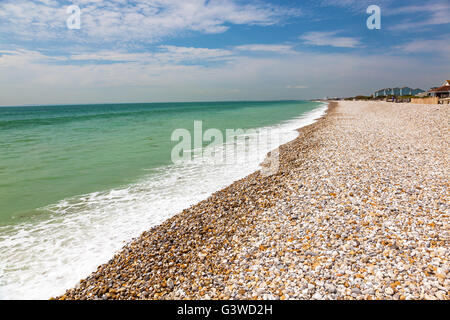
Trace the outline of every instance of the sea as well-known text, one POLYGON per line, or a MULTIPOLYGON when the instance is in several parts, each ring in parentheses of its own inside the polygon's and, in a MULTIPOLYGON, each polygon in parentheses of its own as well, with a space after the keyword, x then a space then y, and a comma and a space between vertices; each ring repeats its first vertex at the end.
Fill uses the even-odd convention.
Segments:
POLYGON ((108 261, 125 245, 144 232, 238 180, 260 169, 268 152, 298 137, 296 129, 311 124, 325 113, 327 107, 325 103, 306 101, 271 101, 259 102, 228 102, 150 103, 0 107, 0 299, 47 299, 63 293, 108 261), (213 145, 212 140, 201 137, 210 129, 224 133, 234 129, 236 133, 251 132, 258 139, 236 139, 231 141, 214 139, 214 152, 203 152, 213 145), (183 157, 174 162, 174 151, 182 141, 177 132, 185 132, 183 145, 189 146, 175 153, 183 157), (232 145, 257 143, 259 148, 228 148, 232 145), (233 161, 210 161, 219 155, 233 161), (196 126, 202 129, 199 140, 196 126))

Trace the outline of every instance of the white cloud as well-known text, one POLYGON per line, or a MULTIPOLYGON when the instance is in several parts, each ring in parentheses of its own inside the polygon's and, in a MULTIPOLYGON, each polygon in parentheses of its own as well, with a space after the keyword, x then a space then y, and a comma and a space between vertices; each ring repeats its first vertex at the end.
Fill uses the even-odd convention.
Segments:
POLYGON ((365 12, 368 6, 373 5, 377 5, 383 8, 387 6, 393 2, 393 0, 376 0, 378 1, 370 0, 314 0, 319 2, 323 6, 332 6, 343 7, 348 9, 356 13, 365 12))
POLYGON ((155 53, 155 58, 156 56, 159 60, 170 61, 191 61, 200 60, 204 61, 209 60, 222 60, 231 58, 233 54, 232 50, 220 49, 199 48, 191 47, 185 47, 166 45, 162 45, 158 47, 163 50, 163 52, 155 53))
POLYGON ((7 0, 0 3, 0 33, 6 33, 22 39, 30 40, 67 39, 80 42, 133 40, 153 42, 168 36, 174 36, 188 32, 215 33, 221 33, 226 31, 230 24, 241 25, 272 25, 277 23, 284 17, 299 14, 298 10, 291 10, 287 8, 257 1, 245 4, 236 0, 218 0, 214 1, 198 0, 135 0, 131 1, 119 0, 74 0, 73 4, 79 5, 81 9, 81 30, 67 30, 66 21, 69 15, 65 11, 66 7, 54 1, 7 0))
POLYGON ((289 89, 306 89, 309 87, 302 85, 287 85, 286 88, 289 89))
MULTIPOLYGON (((162 63, 151 56, 121 56, 122 53, 115 53, 108 59, 118 59, 114 64, 99 64, 87 56, 78 56, 79 59, 85 59, 82 64, 55 64, 48 61, 58 62, 59 57, 48 56, 36 51, 8 51, 7 54, 0 53, 0 86, 2 90, 0 97, 0 105, 27 104, 166 101, 280 99, 307 99, 328 96, 347 96, 359 94, 370 94, 370 88, 375 89, 392 86, 406 86, 427 88, 443 80, 450 71, 450 65, 437 65, 431 64, 424 69, 420 59, 412 57, 396 57, 385 55, 333 54, 300 52, 294 55, 254 57, 236 56, 225 63, 217 63, 206 67, 201 65, 169 62, 162 63), (308 84, 308 88, 302 89, 303 84, 308 84), (286 84, 290 84, 290 90, 286 89, 286 84), (368 69, 369 75, 363 71, 368 69)), ((171 48, 175 52, 187 50, 182 48, 171 48)), ((97 57, 101 57, 106 53, 100 53, 97 57)))
POLYGON ((299 38, 304 41, 305 44, 316 46, 328 46, 337 47, 354 48, 360 45, 360 41, 358 38, 350 37, 346 37, 336 36, 340 31, 333 31, 329 32, 311 32, 304 34, 299 38))
POLYGON ((289 53, 294 53, 293 47, 290 45, 268 44, 247 44, 249 45, 244 45, 236 46, 235 49, 239 51, 244 51, 263 52, 269 52, 286 54, 289 53))
POLYGON ((447 2, 436 2, 432 3, 428 3, 421 5, 416 5, 406 6, 384 11, 387 16, 407 15, 414 17, 412 19, 408 18, 403 20, 399 23, 389 27, 389 30, 398 31, 402 31, 423 28, 429 26, 441 25, 450 23, 450 4, 447 2), (424 14, 428 17, 418 19, 418 14, 424 14))
POLYGON ((433 53, 441 55, 444 57, 448 57, 450 54, 450 36, 446 36, 441 39, 414 40, 403 45, 396 47, 403 53, 433 53))
POLYGON ((126 62, 149 63, 158 63, 162 64, 173 63, 180 63, 190 61, 201 61, 202 63, 209 61, 225 60, 230 59, 233 53, 232 51, 223 49, 216 49, 174 46, 164 45, 160 45, 156 51, 152 52, 137 52, 131 53, 123 51, 118 51, 104 50, 92 53, 83 53, 71 55, 69 60, 76 61, 126 62))

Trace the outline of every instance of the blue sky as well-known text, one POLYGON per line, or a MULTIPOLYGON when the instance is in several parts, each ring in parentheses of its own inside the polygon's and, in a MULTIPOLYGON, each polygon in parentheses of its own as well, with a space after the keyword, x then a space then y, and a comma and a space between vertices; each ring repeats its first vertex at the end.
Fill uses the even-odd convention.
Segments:
POLYGON ((70 1, 48 0, 0 0, 0 105, 129 102, 306 99, 328 96, 349 96, 359 94, 369 94, 380 88, 394 86, 407 86, 428 89, 450 78, 450 3, 446 0, 419 1, 365 0, 246 1, 234 0, 76 0, 70 1), (369 30, 365 24, 369 15, 365 12, 369 5, 378 5, 381 9, 381 30, 369 30), (81 29, 68 29, 66 22, 70 15, 66 12, 69 5, 78 5, 81 10, 81 29))

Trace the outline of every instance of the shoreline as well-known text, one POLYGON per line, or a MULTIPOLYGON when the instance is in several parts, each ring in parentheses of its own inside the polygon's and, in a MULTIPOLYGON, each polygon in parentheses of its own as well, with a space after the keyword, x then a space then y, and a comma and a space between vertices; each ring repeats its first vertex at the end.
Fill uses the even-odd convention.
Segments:
MULTIPOLYGON (((251 104, 249 109, 239 104, 220 115, 213 111, 197 113, 196 106, 186 105, 186 111, 193 117, 216 121, 219 128, 226 123, 238 127, 253 126, 258 133, 260 143, 256 149, 257 140, 249 141, 249 152, 243 152, 243 139, 236 139, 237 148, 226 151, 235 155, 234 161, 223 163, 215 161, 215 157, 207 152, 203 157, 193 154, 192 159, 182 164, 170 164, 153 167, 154 160, 149 158, 156 151, 149 145, 164 145, 170 138, 170 129, 164 133, 146 129, 147 125, 137 126, 135 134, 125 135, 122 140, 105 147, 104 152, 88 151, 94 140, 102 140, 103 133, 89 143, 73 154, 92 154, 91 160, 85 163, 91 173, 77 183, 80 189, 90 188, 91 182, 107 178, 91 174, 96 172, 128 177, 125 184, 109 185, 96 192, 79 192, 73 197, 60 197, 50 205, 43 207, 42 213, 8 226, 0 230, 5 236, 0 243, 0 252, 5 257, 0 264, 5 269, 4 280, 0 288, 0 296, 5 299, 25 298, 30 299, 46 299, 63 293, 96 270, 98 266, 109 260, 128 243, 152 227, 160 224, 172 216, 207 198, 213 193, 222 189, 256 171, 270 150, 298 137, 296 129, 312 122, 322 114, 327 105, 305 102, 283 104, 251 104), (126 173, 118 173, 113 169, 131 156, 133 149, 140 156, 130 167, 139 168, 139 175, 133 178, 126 173), (97 158, 109 153, 115 159, 96 170, 97 158), (140 139, 147 133, 156 135, 156 140, 140 139), (122 145, 125 152, 115 153, 116 147, 111 149, 112 145, 122 145), (127 140, 133 142, 129 149, 123 143, 127 140), (223 115, 229 115, 233 121, 228 117, 222 121, 223 115), (280 113, 271 117, 272 112, 280 113), (14 250, 9 249, 13 244, 14 250)), ((64 161, 57 160, 59 152, 54 152, 55 171, 64 172, 64 161)), ((161 158, 164 153, 170 157, 170 148, 162 147, 155 159, 161 158)), ((183 120, 181 127, 190 128, 191 122, 183 120)), ((46 188, 51 189, 55 186, 51 180, 46 188)), ((141 106, 132 106, 130 110, 141 110, 141 106)), ((225 142, 217 155, 226 150, 225 142)), ((60 141, 69 141, 70 133, 60 141)), ((170 105, 166 119, 171 119, 170 105)), ((124 119, 124 124, 134 125, 124 119)), ((45 199, 45 192, 38 198, 45 199)), ((98 113, 102 108, 91 111, 98 113)))
MULTIPOLYGON (((82 279, 76 286, 75 288, 79 287, 85 280, 90 278, 94 274, 101 268, 113 260, 130 246, 143 237, 144 237, 150 233, 165 233, 165 231, 160 229, 167 228, 168 225, 172 225, 171 221, 181 215, 186 215, 190 212, 196 210, 196 207, 206 205, 207 202, 214 202, 223 193, 227 193, 229 189, 233 189, 234 185, 242 183, 245 180, 256 175, 260 176, 260 170, 259 170, 250 174, 249 175, 214 193, 206 199, 198 203, 193 205, 165 221, 163 223, 153 227, 136 238, 131 239, 130 243, 126 245, 117 253, 114 256, 109 262, 101 265, 96 269, 98 270, 93 272, 86 279, 82 279)), ((337 104, 336 102, 332 102, 316 101, 326 105, 327 105, 327 109, 319 118, 315 119, 313 123, 297 129, 296 130, 299 134, 296 138, 284 144, 279 146, 280 150, 287 145, 294 142, 302 136, 302 132, 324 120, 329 113, 336 108, 337 104)), ((68 289, 65 294, 56 297, 56 299, 65 299, 66 293, 73 289, 68 289)), ((270 152, 266 156, 266 158, 261 165, 267 160, 270 152)))
MULTIPOLYGON (((439 275, 435 292, 415 296, 418 290, 400 291, 398 280, 377 279, 385 272, 392 278, 396 278, 382 268, 374 259, 391 253, 379 250, 380 242, 389 242, 389 251, 401 246, 399 239, 392 244, 392 237, 378 237, 369 241, 358 233, 368 226, 362 223, 372 216, 366 209, 367 201, 359 190, 342 195, 335 185, 347 180, 363 184, 359 179, 364 176, 341 175, 347 165, 343 158, 353 165, 352 160, 335 152, 341 144, 349 143, 345 151, 362 149, 351 134, 364 138, 365 125, 371 124, 357 108, 352 108, 352 104, 331 102, 325 115, 313 124, 299 129, 297 138, 280 147, 280 169, 275 175, 263 178, 258 171, 213 194, 208 198, 144 233, 126 246, 109 261, 72 289, 67 290, 59 299, 308 299, 406 298, 411 299, 436 297, 444 298, 442 286, 448 286, 448 249, 438 245, 443 261, 434 273, 439 275), (321 166, 321 162, 330 161, 326 156, 333 157, 340 166, 330 163, 330 167, 321 166), (357 225, 358 231, 350 234, 345 228, 357 225), (334 138, 342 132, 342 142, 334 138), (371 248, 362 251, 362 243, 371 248), (353 266, 362 263, 358 270, 353 270, 353 266), (381 283, 380 289, 373 283, 381 283), (327 149, 329 154, 320 154, 327 149), (336 204, 337 198, 344 201, 336 204), (365 283, 372 283, 367 289, 365 283), (329 228, 322 231, 324 225, 329 228)), ((439 215, 433 223, 441 229, 446 226, 439 215)), ((381 111, 381 119, 376 116, 370 121, 388 123, 381 111)), ((386 208, 379 207, 375 212, 382 216, 386 208)), ((375 108, 386 109, 382 104, 374 104, 375 108)), ((377 139, 369 130, 369 139, 377 139)), ((360 157, 361 168, 366 158, 360 157)), ((365 102, 359 109, 367 109, 365 102)), ((372 110, 364 110, 372 117, 372 110)), ((366 180, 364 188, 371 188, 366 180)), ((371 180, 373 172, 366 179, 371 180)))

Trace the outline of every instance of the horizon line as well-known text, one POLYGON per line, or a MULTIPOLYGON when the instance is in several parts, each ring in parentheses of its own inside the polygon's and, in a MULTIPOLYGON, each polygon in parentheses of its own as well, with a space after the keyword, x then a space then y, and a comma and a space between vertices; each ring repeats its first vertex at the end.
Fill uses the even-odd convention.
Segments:
POLYGON ((324 100, 319 98, 317 99, 280 99, 258 100, 249 99, 241 100, 205 100, 183 101, 167 101, 145 102, 112 102, 90 103, 71 103, 65 104, 61 103, 43 104, 35 104, 13 105, 0 105, 0 108, 25 107, 53 106, 78 106, 101 105, 119 105, 142 104, 153 104, 176 103, 198 103, 229 102, 271 102, 294 101, 313 101, 324 100))

